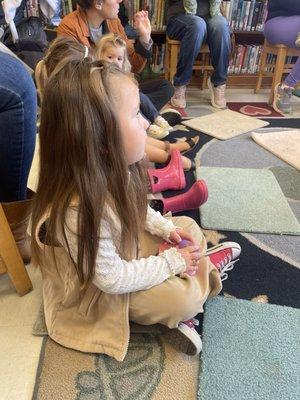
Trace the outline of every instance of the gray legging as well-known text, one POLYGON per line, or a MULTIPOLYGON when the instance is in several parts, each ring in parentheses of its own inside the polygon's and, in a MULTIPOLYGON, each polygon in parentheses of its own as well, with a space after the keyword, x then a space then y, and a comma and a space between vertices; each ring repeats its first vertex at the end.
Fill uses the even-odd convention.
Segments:
MULTIPOLYGON (((296 48, 295 42, 299 32, 300 32, 300 15, 294 15, 296 16, 282 17, 278 17, 271 19, 267 21, 264 28, 264 32, 265 36, 269 43, 274 44, 283 44, 288 46, 292 48, 296 48)), ((300 80, 300 59, 299 57, 293 69, 290 73, 286 78, 284 82, 287 86, 294 87, 300 80)))

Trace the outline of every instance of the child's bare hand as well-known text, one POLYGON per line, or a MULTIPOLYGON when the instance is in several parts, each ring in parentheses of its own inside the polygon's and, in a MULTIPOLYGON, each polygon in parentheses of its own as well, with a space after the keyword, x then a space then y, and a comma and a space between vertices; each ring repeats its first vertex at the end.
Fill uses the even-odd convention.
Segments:
POLYGON ((177 244, 182 240, 187 240, 191 242, 196 245, 196 243, 193 238, 189 232, 185 230, 180 228, 176 228, 175 230, 170 233, 169 237, 169 241, 170 241, 177 244))
POLYGON ((200 254, 200 250, 199 246, 188 246, 181 249, 177 249, 177 250, 181 255, 184 259, 186 264, 186 269, 182 272, 188 274, 192 276, 197 272, 198 268, 199 261, 201 256, 200 254))

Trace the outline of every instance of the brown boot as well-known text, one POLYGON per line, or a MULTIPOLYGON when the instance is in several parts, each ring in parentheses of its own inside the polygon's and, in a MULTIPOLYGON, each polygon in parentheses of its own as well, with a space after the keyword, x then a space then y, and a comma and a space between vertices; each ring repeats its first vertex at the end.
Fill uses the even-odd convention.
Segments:
POLYGON ((13 202, 2 202, 1 204, 9 224, 11 230, 22 258, 25 264, 29 263, 31 259, 31 242, 30 237, 27 233, 27 229, 31 213, 32 200, 34 193, 29 189, 27 189, 27 199, 25 200, 13 202))

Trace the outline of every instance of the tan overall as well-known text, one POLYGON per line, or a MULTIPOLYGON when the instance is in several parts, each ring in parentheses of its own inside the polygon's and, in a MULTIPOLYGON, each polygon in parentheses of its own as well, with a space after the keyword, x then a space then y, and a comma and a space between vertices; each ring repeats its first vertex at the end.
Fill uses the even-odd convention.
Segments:
MULTIPOLYGON (((105 353, 120 361, 124 359, 128 347, 130 331, 129 326, 129 320, 142 325, 149 325, 159 323, 171 328, 176 328, 179 322, 190 319, 203 310, 203 305, 207 298, 217 295, 221 289, 221 282, 219 273, 207 257, 202 257, 197 274, 193 278, 185 274, 183 278, 175 276, 171 277, 161 284, 144 291, 118 295, 105 293, 92 284, 85 291, 80 291, 80 287, 74 267, 66 250, 62 247, 54 247, 56 263, 51 255, 51 248, 40 243, 43 248, 43 264, 41 268, 43 279, 43 293, 46 323, 50 337, 55 341, 64 346, 85 352, 105 353)), ((185 217, 173 217, 172 222, 190 232, 200 245, 202 254, 206 249, 206 241, 199 227, 192 219, 185 217)), ((146 257, 157 254, 159 244, 164 240, 145 232, 140 244, 139 257, 146 257)))

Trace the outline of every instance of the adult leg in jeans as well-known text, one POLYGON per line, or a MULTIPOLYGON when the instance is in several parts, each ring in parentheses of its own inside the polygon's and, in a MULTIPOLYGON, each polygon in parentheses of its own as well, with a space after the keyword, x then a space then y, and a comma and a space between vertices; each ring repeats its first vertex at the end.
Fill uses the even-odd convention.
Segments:
POLYGON ((36 134, 36 90, 32 79, 20 62, 11 56, 0 51, 0 160, 0 202, 8 202, 26 199, 27 181, 34 153, 36 134))
POLYGON ((211 77, 211 81, 215 87, 225 84, 227 79, 227 73, 229 64, 229 60, 231 45, 230 33, 228 23, 226 19, 222 16, 215 16, 212 18, 207 19, 207 42, 209 46, 210 50, 211 59, 214 71, 211 77))
POLYGON ((157 80, 146 82, 141 82, 139 86, 142 93, 148 96, 152 102, 155 108, 159 111, 163 106, 167 104, 173 95, 174 90, 170 82, 162 79, 163 80, 157 80))
POLYGON ((229 59, 231 44, 229 27, 226 19, 222 16, 216 16, 207 19, 207 40, 210 50, 211 60, 214 70, 212 76, 208 79, 208 84, 211 94, 211 103, 214 107, 224 109, 226 106, 225 90, 226 86, 227 74, 229 63, 229 59))
POLYGON ((158 116, 159 114, 157 110, 152 102, 148 96, 141 92, 140 93, 140 108, 142 113, 145 117, 145 118, 149 120, 151 124, 153 123, 158 116))
POLYGON ((179 14, 170 19, 167 25, 167 35, 172 39, 180 40, 180 48, 177 65, 177 70, 174 78, 175 94, 172 100, 172 105, 184 108, 185 106, 185 87, 189 82, 191 78, 193 65, 202 44, 205 41, 207 33, 206 23, 203 18, 192 15, 179 14))
MULTIPOLYGON (((294 49, 296 46, 295 42, 300 29, 300 15, 294 15, 296 16, 284 17, 276 17, 266 22, 264 29, 265 36, 268 42, 272 44, 283 44, 294 49)), ((276 111, 285 113, 289 113, 292 111, 291 104, 291 100, 293 89, 298 82, 300 82, 300 58, 298 58, 292 70, 285 79, 282 84, 277 85, 275 89, 273 106, 276 111)))
POLYGON ((0 51, 0 167, 0 199, 5 214, 24 263, 30 262, 30 241, 26 233, 31 210, 31 194, 26 200, 27 194, 27 181, 32 161, 34 151, 36 134, 36 91, 32 79, 21 63, 13 57, 0 51))

